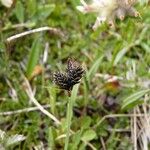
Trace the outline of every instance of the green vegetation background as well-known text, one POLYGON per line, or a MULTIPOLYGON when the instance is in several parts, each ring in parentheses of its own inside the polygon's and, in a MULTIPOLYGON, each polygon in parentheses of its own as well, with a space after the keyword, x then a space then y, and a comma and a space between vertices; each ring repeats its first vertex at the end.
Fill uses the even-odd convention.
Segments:
POLYGON ((23 86, 23 80, 22 75, 30 75, 36 65, 40 65, 44 68, 44 72, 32 79, 31 84, 36 91, 35 97, 41 105, 51 104, 51 108, 46 109, 60 120, 62 125, 58 127, 46 116, 39 111, 28 112, 5 116, 3 115, 0 116, 0 129, 6 132, 9 136, 19 134, 26 136, 24 141, 6 148, 11 149, 18 149, 22 150, 31 149, 40 146, 46 148, 59 150, 63 149, 65 141, 63 136, 66 132, 67 123, 66 120, 66 110, 68 99, 68 95, 54 86, 51 80, 52 73, 59 70, 64 70, 68 57, 73 57, 83 65, 86 70, 86 74, 81 82, 73 111, 74 113, 72 120, 71 129, 76 133, 70 136, 69 149, 74 150, 78 149, 82 150, 87 149, 91 149, 83 140, 92 144, 97 149, 102 149, 102 139, 108 150, 124 149, 132 149, 132 144, 130 139, 131 133, 127 132, 123 133, 115 132, 111 129, 129 129, 130 123, 128 118, 113 118, 104 120, 101 124, 98 124, 102 117, 109 114, 131 113, 136 104, 140 104, 144 94, 143 92, 138 98, 132 99, 129 96, 140 91, 144 91, 150 88, 148 84, 150 77, 150 15, 149 6, 136 6, 141 14, 142 18, 127 18, 122 22, 117 20, 116 25, 116 29, 109 29, 107 25, 104 25, 94 32, 91 28, 96 16, 93 14, 84 15, 77 11, 76 7, 81 2, 74 0, 30 0, 26 1, 22 0, 18 0, 14 7, 9 10, 0 4, 0 97, 0 112, 10 111, 27 108, 33 106, 25 92, 23 86), (42 32, 29 35, 14 41, 10 44, 6 44, 6 39, 15 34, 32 29, 45 26, 54 27, 60 29, 64 37, 47 32, 42 32), (101 74, 105 75, 107 74, 119 76, 124 79, 109 85, 106 80, 100 77, 101 74), (47 62, 43 64, 43 57, 46 45, 49 45, 47 62), (16 96, 13 92, 12 89, 15 90, 16 96), (123 107, 127 108, 124 110, 120 109, 123 107), (127 98, 127 102, 123 100, 127 98))

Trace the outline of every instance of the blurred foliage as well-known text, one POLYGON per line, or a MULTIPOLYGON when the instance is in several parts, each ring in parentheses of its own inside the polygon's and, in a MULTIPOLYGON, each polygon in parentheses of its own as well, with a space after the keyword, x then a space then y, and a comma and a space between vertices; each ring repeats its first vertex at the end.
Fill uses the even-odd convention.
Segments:
POLYGON ((51 80, 52 73, 59 70, 64 70, 65 63, 69 57, 73 57, 83 65, 86 70, 86 74, 81 82, 73 110, 74 115, 72 119, 71 128, 75 133, 70 136, 69 146, 69 150, 78 150, 90 149, 86 142, 90 142, 96 149, 102 149, 103 144, 99 141, 104 141, 107 150, 132 149, 132 144, 130 138, 131 133, 125 132, 115 132, 108 129, 129 128, 129 118, 106 119, 100 125, 96 126, 103 116, 113 113, 117 114, 125 112, 130 113, 135 106, 143 101, 145 93, 149 93, 150 83, 149 84, 150 74, 150 15, 149 6, 136 6, 140 12, 142 17, 138 19, 128 18, 123 22, 117 21, 115 29, 109 29, 107 25, 102 25, 95 33, 91 28, 96 16, 89 14, 84 15, 77 11, 75 7, 79 4, 79 0, 75 1, 69 0, 27 0, 16 0, 14 5, 10 8, 6 8, 0 4, 0 96, 0 108, 1 112, 10 111, 27 108, 33 106, 29 100, 23 88, 23 75, 30 77, 35 67, 39 65, 43 67, 44 71, 33 78, 30 82, 36 92, 35 96, 42 105, 50 104, 51 108, 47 110, 56 116, 61 122, 61 126, 56 127, 51 120, 38 111, 15 114, 11 116, 0 116, 0 129, 5 131, 10 135, 21 134, 27 137, 25 140, 9 149, 20 149, 22 150, 43 147, 59 150, 64 148, 65 139, 61 136, 65 134, 67 124, 66 117, 65 119, 68 96, 65 92, 56 88, 53 84, 51 80), (45 26, 54 27, 59 29, 64 33, 64 37, 59 36, 45 31, 44 32, 36 33, 17 39, 10 43, 6 43, 6 39, 11 36, 25 31, 45 26), (108 86, 108 80, 97 75, 100 74, 109 74, 124 78, 108 86), (44 52, 47 44, 49 45, 47 62, 43 63, 44 52), (122 111, 122 107, 127 109, 122 111), (15 89, 16 95, 13 92, 15 89))

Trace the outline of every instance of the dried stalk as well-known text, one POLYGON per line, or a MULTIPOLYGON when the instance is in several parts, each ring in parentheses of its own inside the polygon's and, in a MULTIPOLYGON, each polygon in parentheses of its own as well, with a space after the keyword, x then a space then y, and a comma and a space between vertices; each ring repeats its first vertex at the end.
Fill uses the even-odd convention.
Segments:
POLYGON ((41 104, 35 99, 33 92, 29 83, 27 79, 24 77, 25 85, 25 90, 27 94, 31 101, 32 102, 39 108, 40 111, 41 109, 41 113, 42 112, 56 123, 56 125, 60 125, 61 124, 59 120, 53 115, 43 108, 41 104))
POLYGON ((6 39, 6 42, 10 43, 10 42, 14 40, 25 36, 31 34, 39 32, 48 31, 50 31, 56 34, 63 35, 61 31, 56 28, 49 27, 45 26, 47 27, 42 27, 27 31, 14 35, 6 39))

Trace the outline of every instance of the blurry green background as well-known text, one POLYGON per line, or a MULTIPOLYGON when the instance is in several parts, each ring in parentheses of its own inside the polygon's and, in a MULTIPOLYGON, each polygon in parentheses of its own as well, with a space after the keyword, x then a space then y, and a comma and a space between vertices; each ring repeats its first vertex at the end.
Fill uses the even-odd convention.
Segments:
POLYGON ((6 132, 8 137, 17 134, 21 134, 27 137, 24 141, 13 144, 9 146, 1 139, 1 143, 8 149, 17 149, 21 150, 32 149, 63 149, 64 145, 64 140, 63 136, 65 133, 67 124, 66 119, 66 107, 68 100, 68 95, 62 90, 55 87, 51 79, 52 73, 59 70, 64 71, 66 64, 68 58, 72 57, 82 64, 86 71, 85 75, 81 82, 73 111, 75 112, 72 120, 71 129, 76 133, 70 136, 69 150, 83 149, 93 149, 83 142, 83 140, 90 143, 97 149, 102 149, 102 141, 105 143, 107 150, 119 150, 132 149, 132 144, 130 138, 131 134, 129 130, 130 123, 128 118, 110 118, 105 120, 99 125, 95 126, 103 116, 110 114, 131 113, 133 109, 137 104, 141 104, 142 96, 149 91, 150 85, 150 17, 149 5, 137 5, 136 8, 141 14, 142 18, 126 18, 123 22, 116 20, 116 29, 109 29, 106 24, 102 25, 97 31, 92 31, 92 26, 96 18, 95 14, 88 14, 84 15, 76 10, 76 6, 80 4, 79 0, 22 0, 18 0, 12 8, 8 9, 0 4, 0 112, 12 111, 27 108, 33 106, 25 92, 23 85, 23 74, 32 79, 30 82, 36 92, 35 97, 41 105, 51 104, 47 110, 60 120, 62 125, 58 127, 46 116, 39 111, 28 112, 11 115, 0 115, 0 129, 6 132), (18 39, 10 43, 6 43, 6 39, 11 36, 28 30, 45 26, 57 28, 63 33, 63 36, 44 31, 26 36, 18 39), (105 76, 108 74, 117 76, 122 79, 108 84, 107 80, 100 76, 105 76), (41 73, 32 78, 32 74, 36 66, 42 69, 41 73), (144 92, 142 94, 131 98, 129 96, 140 91, 144 92), (113 129, 127 129, 127 132, 114 132, 113 129), (48 51, 48 56, 47 61, 43 63, 43 56, 48 51))

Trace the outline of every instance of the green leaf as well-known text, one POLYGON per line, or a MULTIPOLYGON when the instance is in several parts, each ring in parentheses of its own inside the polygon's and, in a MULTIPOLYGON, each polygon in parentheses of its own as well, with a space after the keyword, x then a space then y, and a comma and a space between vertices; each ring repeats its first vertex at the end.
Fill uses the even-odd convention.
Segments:
POLYGON ((41 5, 39 6, 38 11, 38 17, 37 15, 38 20, 44 20, 52 13, 55 8, 55 4, 46 4, 48 5, 43 5, 45 6, 41 5))
POLYGON ((37 10, 37 0, 28 0, 27 5, 27 10, 30 17, 32 17, 34 14, 35 16, 35 14, 37 10))
POLYGON ((54 87, 50 87, 48 91, 50 96, 51 112, 53 112, 51 113, 55 114, 56 106, 56 91, 54 87))
POLYGON ((123 108, 123 110, 127 109, 132 108, 136 105, 142 103, 140 102, 144 102, 139 99, 147 93, 150 92, 150 89, 146 89, 148 90, 142 90, 135 93, 134 93, 128 97, 123 100, 122 110, 123 108))
POLYGON ((15 9, 15 13, 17 18, 20 23, 23 23, 24 21, 24 9, 23 5, 21 1, 17 1, 16 8, 15 9))
POLYGON ((90 125, 92 121, 92 119, 88 116, 83 116, 81 119, 81 125, 82 129, 87 129, 90 125))
POLYGON ((113 65, 116 66, 118 63, 123 57, 127 52, 128 51, 128 47, 126 47, 124 48, 118 52, 118 53, 115 58, 113 65))
POLYGON ((48 5, 40 6, 39 9, 40 14, 41 12, 41 17, 47 18, 45 17, 47 17, 52 13, 55 8, 55 4, 46 4, 48 5))
POLYGON ((94 130, 90 129, 88 130, 87 130, 83 133, 82 138, 82 140, 86 141, 90 141, 96 138, 96 134, 94 130))
POLYGON ((142 48, 148 53, 150 53, 150 46, 147 44, 143 42, 144 43, 141 43, 142 48))
POLYGON ((103 121, 105 122, 103 122, 99 125, 97 126, 96 131, 97 135, 99 136, 103 136, 104 137, 108 136, 108 130, 107 132, 108 126, 107 122, 103 121))
POLYGON ((26 73, 28 78, 30 78, 31 75, 35 66, 37 65, 40 55, 41 45, 41 43, 39 39, 35 39, 35 40, 32 45, 32 47, 30 53, 29 59, 28 62, 27 69, 26 73))
POLYGON ((82 131, 77 131, 73 136, 72 138, 73 144, 71 149, 74 150, 78 149, 78 146, 80 142, 81 138, 82 131))
POLYGON ((98 58, 92 66, 91 68, 87 73, 87 79, 89 82, 97 71, 103 58, 103 56, 102 56, 98 58))

